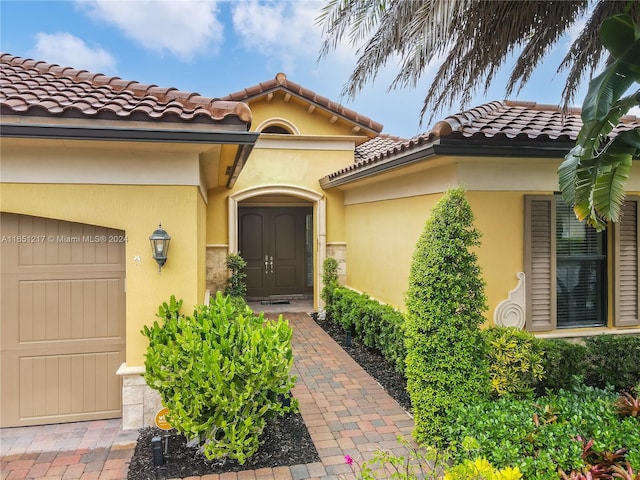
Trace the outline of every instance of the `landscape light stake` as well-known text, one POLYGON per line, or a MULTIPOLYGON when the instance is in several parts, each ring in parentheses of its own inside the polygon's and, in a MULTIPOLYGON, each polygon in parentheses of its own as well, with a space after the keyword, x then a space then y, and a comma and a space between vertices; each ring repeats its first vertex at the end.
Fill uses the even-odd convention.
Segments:
POLYGON ((154 467, 158 467, 164 464, 164 457, 162 449, 162 440, 160 436, 154 436, 151 441, 151 445, 153 460, 154 467))

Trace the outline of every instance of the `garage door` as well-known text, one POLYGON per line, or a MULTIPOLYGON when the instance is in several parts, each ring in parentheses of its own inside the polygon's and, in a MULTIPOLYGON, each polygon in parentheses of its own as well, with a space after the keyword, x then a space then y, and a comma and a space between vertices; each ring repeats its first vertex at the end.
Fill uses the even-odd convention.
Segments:
POLYGON ((115 373, 125 357, 125 232, 95 226, 21 215, 0 213, 0 271, 1 275, 0 324, 1 371, 0 386, 0 426, 33 425, 121 417, 121 381, 115 373))

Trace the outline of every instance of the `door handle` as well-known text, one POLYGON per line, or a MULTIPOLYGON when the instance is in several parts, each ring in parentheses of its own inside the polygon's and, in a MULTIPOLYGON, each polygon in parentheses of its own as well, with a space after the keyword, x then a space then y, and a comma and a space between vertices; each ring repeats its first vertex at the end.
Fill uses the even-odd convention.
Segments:
POLYGON ((265 269, 265 273, 268 274, 269 272, 269 268, 268 255, 265 255, 265 265, 264 263, 265 269))
POLYGON ((271 256, 270 259, 270 273, 272 274, 274 273, 273 268, 273 256, 271 256))

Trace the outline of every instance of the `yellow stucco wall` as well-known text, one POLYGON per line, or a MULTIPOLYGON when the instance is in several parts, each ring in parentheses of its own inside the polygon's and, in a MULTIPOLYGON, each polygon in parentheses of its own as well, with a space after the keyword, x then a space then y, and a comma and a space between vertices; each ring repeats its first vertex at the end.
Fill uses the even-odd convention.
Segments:
MULTIPOLYGON (((348 258, 347 284, 379 300, 404 310, 410 265, 415 247, 434 206, 442 198, 442 194, 431 194, 348 206, 346 211, 348 258)), ((479 192, 475 191, 465 193, 475 216, 475 225, 482 233, 481 246, 478 250, 478 261, 487 284, 486 291, 489 307, 487 318, 492 318, 495 307, 517 283, 516 273, 523 269, 523 192, 479 192)))
POLYGON ((327 197, 327 241, 344 241, 343 193, 339 191, 323 191, 318 183, 320 178, 353 162, 353 152, 346 150, 320 150, 263 148, 255 147, 243 171, 232 189, 221 187, 208 190, 207 219, 207 244, 225 244, 229 243, 228 232, 228 197, 233 194, 253 187, 282 186, 294 186, 314 191, 327 197))
POLYGON ((365 293, 378 300, 404 310, 405 297, 408 286, 408 277, 411 260, 416 243, 422 231, 430 210, 443 195, 436 194, 428 196, 412 197, 351 205, 347 206, 345 215, 347 247, 347 285, 365 293))
POLYGON ((203 195, 198 194, 196 199, 197 203, 197 289, 197 303, 203 302, 205 293, 206 285, 206 214, 207 216, 206 205, 202 196, 203 195))
POLYGON ((197 186, 163 186, 60 184, 1 184, 0 203, 2 211, 97 225, 124 230, 128 240, 126 247, 126 319, 126 359, 128 367, 143 365, 147 342, 140 332, 143 325, 153 323, 159 303, 169 299, 172 294, 184 300, 185 311, 189 312, 195 304, 201 302, 204 289, 204 228, 199 234, 197 225, 204 220, 205 209, 197 186), (160 273, 152 256, 148 237, 157 228, 159 221, 172 238, 167 262, 160 273), (138 263, 135 259, 136 255, 142 259, 138 263))
MULTIPOLYGON (((347 271, 347 285, 383 302, 391 304, 405 311, 405 296, 408 286, 408 275, 415 246, 434 205, 442 197, 442 193, 417 193, 408 186, 397 190, 396 197, 410 193, 406 198, 385 198, 377 201, 371 200, 377 196, 392 196, 386 190, 388 186, 386 181, 379 181, 347 192, 346 229, 348 266, 347 271)), ((548 186, 546 190, 505 190, 514 185, 498 175, 488 176, 484 184, 493 188, 485 190, 478 189, 466 191, 466 195, 475 217, 475 225, 482 234, 480 247, 477 251, 479 264, 485 281, 488 309, 485 314, 488 324, 492 324, 495 309, 518 284, 517 273, 524 270, 524 197, 528 194, 553 194, 556 181, 554 165, 545 161, 535 177, 535 170, 530 166, 528 175, 534 172, 534 176, 529 180, 532 185, 548 186), (501 180, 504 191, 495 190, 501 180)), ((627 195, 637 195, 639 172, 629 180, 627 195)), ((609 302, 609 326, 612 326, 613 302, 609 302)), ((609 281, 609 298, 613 298, 613 283, 609 281)), ((474 186, 482 184, 476 176, 474 186)), ((395 179, 397 185, 403 185, 402 180, 395 179)), ((609 244, 611 254, 612 237, 609 244)))
POLYGON ((309 112, 309 103, 292 97, 288 102, 284 100, 284 92, 276 92, 271 101, 267 101, 265 97, 249 102, 253 117, 251 130, 256 131, 266 120, 277 119, 284 119, 296 126, 300 135, 353 135, 352 125, 340 119, 331 124, 330 120, 332 115, 323 111, 318 107, 309 112))
POLYGON ((480 247, 478 251, 478 261, 481 268, 483 277, 487 284, 485 290, 488 302, 487 318, 492 322, 494 309, 503 300, 507 299, 508 292, 515 288, 518 282, 517 273, 523 271, 524 265, 523 256, 524 234, 524 192, 466 191, 466 197, 471 207, 475 217, 475 225, 482 234, 480 247))

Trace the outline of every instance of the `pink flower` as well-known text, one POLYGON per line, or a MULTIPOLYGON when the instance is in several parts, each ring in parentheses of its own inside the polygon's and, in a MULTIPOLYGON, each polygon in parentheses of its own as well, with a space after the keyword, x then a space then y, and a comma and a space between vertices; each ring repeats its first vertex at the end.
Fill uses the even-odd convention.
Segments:
POLYGON ((353 464, 353 458, 349 455, 345 455, 345 460, 346 464, 351 465, 353 464))

